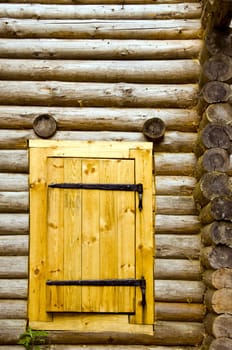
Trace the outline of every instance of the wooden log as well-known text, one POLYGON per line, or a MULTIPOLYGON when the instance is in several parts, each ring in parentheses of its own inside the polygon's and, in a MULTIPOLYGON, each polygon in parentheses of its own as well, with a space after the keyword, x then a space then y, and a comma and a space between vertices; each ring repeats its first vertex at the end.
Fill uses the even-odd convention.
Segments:
POLYGON ((212 350, 230 350, 232 347, 232 340, 228 338, 224 337, 223 337, 221 338, 220 338, 213 340, 211 344, 209 349, 212 350))
MULTIPOLYGON (((149 346, 143 345, 134 345, 136 346, 131 345, 127 346, 128 345, 114 345, 112 349, 112 345, 69 345, 53 344, 52 346, 52 350, 113 350, 111 349, 118 350, 150 350, 170 350, 169 346, 158 346, 152 345, 152 347, 148 345, 149 346)), ((172 350, 200 350, 200 347, 191 347, 187 346, 181 347, 180 346, 176 347, 174 346, 170 349, 172 350)), ((11 345, 7 345, 1 346, 0 344, 0 350, 12 350, 12 346, 11 345)), ((14 346, 13 350, 22 350, 26 349, 23 346, 19 345, 14 345, 14 346)), ((41 350, 46 350, 46 346, 40 345, 41 350)))
POLYGON ((84 20, 89 19, 128 19, 132 20, 141 19, 167 19, 171 18, 174 19, 199 18, 201 14, 201 7, 199 3, 195 2, 187 6, 181 3, 177 4, 170 4, 166 5, 160 4, 144 5, 140 4, 136 5, 125 4, 124 6, 118 5, 87 5, 89 4, 81 5, 65 5, 35 4, 33 7, 29 4, 19 5, 21 4, 8 4, 6 3, 1 5, 0 14, 0 18, 10 18, 29 19, 33 18, 40 19, 80 19, 84 20))
POLYGON ((26 174, 5 173, 0 173, 0 191, 13 192, 23 192, 28 190, 28 175, 26 174))
POLYGON ((3 299, 26 299, 28 294, 28 280, 26 279, 1 279, 0 288, 0 298, 3 299))
POLYGON ((21 278, 26 278, 28 275, 28 258, 25 256, 8 256, 6 257, 0 256, 0 277, 3 278, 16 278, 14 279, 21 278))
MULTIPOLYGON (((194 177, 188 176, 156 176, 155 179, 156 195, 174 195, 187 196, 192 195, 193 189, 194 189, 196 184, 196 180, 194 177)), ((0 177, 1 179, 1 174, 0 177)))
POLYGON ((226 102, 230 102, 231 98, 231 88, 229 84, 223 82, 217 81, 212 81, 205 84, 201 92, 203 97, 206 102, 210 104, 211 103, 226 102))
POLYGON ((152 141, 157 142, 161 141, 165 133, 166 128, 165 124, 162 119, 158 118, 151 118, 146 121, 143 126, 143 133, 146 137, 152 141))
POLYGON ((194 197, 196 201, 200 206, 204 206, 211 200, 219 196, 231 196, 232 194, 232 188, 230 184, 229 177, 227 174, 213 171, 215 172, 210 172, 206 173, 202 176, 200 180, 197 184, 193 192, 194 197))
POLYGON ((159 279, 163 280, 167 279, 184 280, 200 280, 201 276, 201 271, 200 262, 197 260, 174 259, 157 259, 156 257, 155 262, 155 280, 159 279))
POLYGON ((175 215, 161 215, 157 214, 156 216, 155 214, 155 232, 161 234, 194 234, 198 233, 200 229, 200 223, 198 217, 199 216, 187 215, 179 215, 181 216, 175 215))
POLYGON ((70 20, 53 20, 21 19, 2 18, 0 21, 0 36, 4 38, 56 38, 79 39, 153 39, 199 39, 202 34, 201 24, 199 19, 183 19, 151 20, 84 20, 72 20, 70 26, 70 20))
POLYGON ((0 300, 0 319, 25 319, 27 316, 27 301, 25 300, 15 300, 3 299, 5 300, 0 300))
POLYGON ((213 56, 208 60, 207 60, 203 66, 203 71, 205 75, 210 81, 214 80, 223 81, 221 82, 229 81, 232 77, 232 58, 223 54, 218 54, 213 56))
POLYGON ((26 235, 20 235, 15 236, 13 235, 5 236, 1 235, 0 238, 0 255, 4 255, 19 256, 28 255, 29 237, 26 235))
POLYGON ((0 335, 0 344, 4 345, 5 344, 17 344, 20 334, 21 334, 26 331, 25 330, 27 325, 27 320, 25 319, 2 319, 1 322, 1 327, 2 327, 0 335))
POLYGON ((227 314, 218 315, 210 313, 206 316, 204 323, 207 331, 207 333, 212 335, 216 338, 224 338, 222 337, 232 338, 232 316, 227 314))
POLYGON ((145 59, 174 59, 197 58, 202 48, 202 40, 197 39, 179 40, 135 40, 137 39, 129 40, 108 40, 94 39, 86 40, 82 39, 78 40, 72 39, 71 41, 67 39, 19 39, 9 39, 0 38, 0 54, 2 58, 8 58, 41 59, 90 59, 145 59))
POLYGON ((29 216, 28 214, 14 213, 8 214, 10 213, 0 213, 0 234, 7 235, 23 235, 28 233, 29 229, 29 216))
POLYGON ((0 78, 3 80, 39 80, 37 81, 48 80, 82 82, 114 82, 118 83, 122 82, 139 83, 188 83, 197 82, 201 65, 195 60, 173 60, 171 66, 168 60, 155 60, 146 61, 146 65, 141 65, 141 61, 134 60, 132 61, 93 60, 89 61, 79 60, 50 60, 0 59, 0 78))
POLYGON ((210 247, 206 247, 201 250, 201 260, 203 264, 206 268, 214 269, 227 268, 232 268, 232 248, 227 247, 223 246, 219 246, 215 247, 211 246, 210 247))
POLYGON ((27 212, 29 208, 29 203, 28 192, 0 192, 0 212, 4 212, 11 213, 9 212, 20 213, 27 212))
POLYGON ((192 132, 196 131, 199 124, 199 115, 197 114, 195 109, 175 109, 131 108, 74 108, 27 106, 0 106, 0 112, 1 116, 0 121, 0 129, 32 129, 34 119, 42 114, 47 114, 51 115, 55 118, 59 130, 99 131, 103 130, 120 131, 142 131, 145 120, 152 118, 159 118, 163 120, 166 126, 167 130, 171 130, 188 132, 192 132))
POLYGON ((220 269, 213 271, 215 270, 206 270, 203 274, 203 279, 204 281, 209 287, 217 289, 228 288, 232 288, 232 269, 226 268, 220 268, 220 269))
POLYGON ((195 152, 197 156, 201 156, 203 152, 207 149, 214 148, 220 148, 228 150, 230 150, 231 145, 232 131, 232 127, 229 125, 220 124, 216 123, 209 123, 204 129, 199 132, 198 137, 197 143, 195 147, 195 152))
MULTIPOLYGON (((31 0, 30 3, 51 4, 73 4, 73 0, 31 0)), ((154 4, 153 0, 125 0, 125 4, 131 4, 129 3, 136 4, 154 4)), ((79 0, 77 4, 102 4, 102 0, 79 0)), ((181 0, 156 0, 156 4, 162 4, 179 3, 183 1, 181 0)), ((6 0, 8 4, 9 3, 26 3, 29 1, 27 0, 6 0)), ((113 3, 114 4, 120 4, 121 6, 121 0, 107 0, 108 5, 109 4, 113 3)), ((185 3, 192 3, 196 2, 196 0, 185 0, 185 3)))
POLYGON ((202 324, 197 322, 183 322, 161 321, 157 321, 155 325, 154 335, 137 334, 129 333, 104 332, 91 334, 90 333, 84 334, 79 332, 65 331, 61 332, 57 331, 49 332, 49 340, 52 344, 57 343, 70 344, 68 343, 81 344, 111 344, 112 347, 117 344, 126 345, 126 344, 131 345, 170 345, 175 347, 177 345, 196 345, 201 343, 204 331, 202 324))
POLYGON ((194 200, 192 196, 173 196, 169 195, 167 196, 163 196, 157 195, 155 199, 156 210, 155 208, 155 210, 157 214, 161 214, 168 215, 166 214, 175 215, 193 215, 197 213, 197 212, 194 200))
POLYGON ((192 153, 162 153, 156 152, 155 155, 154 159, 155 165, 155 174, 158 175, 179 175, 184 176, 189 175, 193 175, 196 162, 196 156, 192 153))
POLYGON ((192 303, 174 303, 156 302, 155 305, 156 315, 156 319, 158 320, 171 321, 180 321, 195 322, 202 321, 204 317, 205 312, 205 308, 204 305, 200 304, 192 303))
POLYGON ((232 29, 227 28, 226 30, 215 29, 206 35, 205 41, 208 51, 213 55, 220 53, 222 53, 229 56, 232 56, 232 49, 230 43, 231 43, 232 29))
POLYGON ((203 224, 207 224, 212 222, 215 220, 221 220, 232 221, 232 199, 229 197, 218 197, 216 198, 215 198, 209 203, 204 207, 201 210, 199 217, 201 221, 203 224))
POLYGON ((167 280, 155 280, 155 300, 162 302, 179 302, 198 303, 202 302, 205 286, 201 281, 197 281, 167 280))
POLYGON ((220 222, 214 221, 214 222, 208 225, 204 226, 201 232, 202 237, 202 241, 204 245, 215 245, 222 244, 228 246, 232 248, 232 224, 227 222, 220 222))
POLYGON ((56 121, 51 115, 47 114, 42 114, 35 118, 35 119, 33 122, 33 129, 37 136, 41 137, 42 138, 49 138, 53 136, 56 133, 57 127, 56 121))
POLYGON ((1 150, 0 153, 0 166, 1 172, 7 172, 18 173, 22 172, 23 173, 28 172, 28 160, 27 151, 21 150, 16 150, 12 151, 6 150, 1 150))
POLYGON ((209 123, 228 124, 230 125, 232 120, 232 106, 228 103, 215 103, 217 104, 212 104, 208 106, 204 113, 203 118, 200 124, 200 128, 206 127, 205 126, 209 123))
POLYGON ((26 104, 31 105, 39 105, 85 107, 113 107, 162 107, 190 107, 194 105, 197 97, 198 87, 196 84, 182 84, 184 85, 166 84, 157 85, 151 84, 107 83, 89 83, 61 82, 49 81, 41 82, 21 81, 20 84, 16 81, 0 81, 0 104, 5 104, 22 105, 26 104), (14 90, 14 96, 12 93, 14 90))
POLYGON ((155 234, 156 250, 156 255, 155 253, 156 258, 175 259, 197 259, 199 258, 201 243, 201 239, 200 235, 187 235, 159 234, 155 234))
POLYGON ((212 172, 214 171, 223 172, 223 173, 228 171, 230 163, 229 154, 227 151, 221 148, 215 147, 217 148, 212 148, 205 151, 202 156, 198 159, 196 167, 195 176, 196 174, 197 179, 199 179, 207 172, 212 172))
POLYGON ((207 291, 205 295, 205 301, 207 306, 209 310, 219 314, 227 313, 230 314, 232 313, 232 289, 230 288, 223 288, 215 291, 210 289, 208 290, 207 291))

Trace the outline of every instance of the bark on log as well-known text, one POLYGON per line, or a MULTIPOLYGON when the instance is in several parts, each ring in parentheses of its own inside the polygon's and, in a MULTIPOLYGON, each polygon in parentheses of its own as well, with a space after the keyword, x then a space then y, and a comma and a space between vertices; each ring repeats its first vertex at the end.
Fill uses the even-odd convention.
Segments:
POLYGON ((155 174, 158 175, 182 175, 180 176, 187 175, 193 175, 195 167, 196 162, 196 158, 194 154, 190 153, 158 153, 158 151, 155 155, 154 159, 155 165, 155 174))
POLYGON ((224 338, 222 337, 232 338, 232 316, 227 314, 221 315, 211 314, 207 314, 206 318, 204 323, 206 328, 207 333, 208 333, 212 335, 216 338, 224 338))
POLYGON ((20 334, 21 334, 26 331, 25 330, 27 325, 27 320, 14 319, 8 320, 10 319, 2 319, 1 322, 1 327, 2 327, 0 335, 0 344, 4 345, 5 344, 17 344, 20 334))
POLYGON ((141 60, 150 59, 174 59, 197 58, 202 48, 202 40, 197 39, 179 40, 135 40, 106 40, 96 39, 84 40, 82 39, 78 40, 72 39, 71 41, 67 39, 19 39, 9 39, 0 38, 0 54, 2 58, 11 58, 15 59, 19 58, 32 59, 87 59, 143 59, 141 60))
POLYGON ((197 179, 200 179, 203 175, 204 173, 209 172, 217 171, 219 172, 223 172, 223 173, 228 171, 230 163, 229 154, 226 150, 219 148, 215 147, 205 151, 203 155, 199 158, 197 162, 195 174, 197 179))
POLYGON ((4 59, 0 59, 0 78, 3 80, 38 80, 36 81, 51 80, 73 82, 108 82, 150 83, 192 83, 197 81, 200 70, 200 64, 195 60, 173 60, 170 66, 170 61, 160 60, 152 61, 146 61, 146 64, 141 65, 141 61, 122 61, 102 60, 98 61, 94 60, 90 61, 70 60, 42 60, 4 59))
POLYGON ((67 20, 58 20, 16 19, 0 19, 0 36, 3 38, 56 38, 79 39, 153 39, 198 39, 201 37, 202 33, 201 23, 199 19, 183 19, 151 20, 85 20, 84 22, 81 20, 67 20))
POLYGON ((0 213, 0 234, 3 235, 23 235, 28 233, 29 229, 29 216, 28 214, 14 213, 11 214, 7 213, 0 213))
POLYGON ((163 280, 167 279, 184 280, 200 280, 201 276, 201 269, 200 262, 197 260, 174 259, 155 259, 155 280, 159 279, 163 280))
POLYGON ((13 212, 16 213, 20 213, 27 212, 29 208, 29 203, 28 192, 0 192, 0 212, 4 212, 9 213, 13 212))
POLYGON ((15 235, 3 236, 0 235, 0 255, 8 256, 24 256, 28 255, 28 248, 29 238, 27 235, 13 236, 15 235))
POLYGON ((226 174, 218 172, 208 172, 203 175, 200 180, 197 184, 193 192, 194 197, 196 201, 200 206, 204 206, 211 200, 219 196, 231 196, 232 194, 232 188, 230 182, 229 176, 226 174))
POLYGON ((0 300, 0 319, 26 319, 27 315, 27 301, 23 300, 9 300, 5 299, 7 300, 0 300))
POLYGON ((232 340, 228 338, 222 337, 224 338, 220 338, 213 340, 210 346, 209 350, 231 350, 232 346, 232 340))
POLYGON ((155 231, 156 233, 169 234, 195 234, 199 232, 200 228, 200 223, 198 217, 198 216, 187 215, 183 216, 183 215, 179 216, 175 215, 157 215, 159 214, 155 215, 155 231))
POLYGON ((211 247, 206 247, 201 250, 201 260, 203 264, 206 268, 216 269, 225 268, 232 268, 232 248, 221 246, 214 247, 210 246, 211 247))
POLYGON ((207 60, 203 66, 203 71, 205 75, 210 81, 214 80, 214 81, 218 80, 223 82, 228 81, 232 78, 232 58, 228 56, 222 54, 218 54, 211 57, 208 61, 207 60))
POLYGON ((232 199, 229 197, 218 197, 216 198, 215 198, 209 203, 204 207, 202 209, 199 216, 200 219, 203 224, 207 224, 212 222, 215 220, 221 220, 232 221, 232 199))
POLYGON ((177 109, 129 108, 74 108, 27 106, 0 106, 0 129, 32 129, 33 122, 35 118, 42 114, 47 114, 51 115, 55 118, 59 130, 100 131, 104 130, 119 131, 141 131, 146 120, 152 118, 159 118, 163 120, 168 130, 182 131, 187 132, 192 132, 196 131, 199 124, 199 118, 200 118, 195 109, 177 109))
POLYGON ((224 29, 220 31, 221 30, 215 30, 215 29, 206 36, 205 41, 208 51, 213 55, 220 53, 222 53, 229 56, 232 56, 231 38, 232 34, 232 29, 227 28, 226 30, 224 29))
POLYGON ((177 259, 198 259, 201 245, 201 239, 200 235, 187 235, 155 234, 156 248, 156 255, 155 253, 156 258, 177 259))
POLYGON ((196 2, 186 6, 184 3, 163 5, 163 4, 132 5, 128 4, 124 5, 87 5, 89 4, 81 5, 65 5, 37 4, 33 6, 29 4, 19 5, 21 4, 1 4, 0 17, 2 18, 35 19, 85 19, 83 20, 92 19, 128 19, 133 20, 140 19, 183 19, 190 18, 192 19, 199 18, 201 14, 201 8, 200 4, 196 2))
POLYGON ((187 196, 192 195, 193 189, 194 189, 196 184, 196 180, 194 177, 186 176, 155 176, 155 181, 156 195, 174 195, 187 196))
POLYGON ((215 103, 217 104, 212 104, 208 106, 203 116, 203 118, 200 124, 200 128, 201 128, 205 127, 208 123, 212 123, 225 124, 231 125, 232 121, 232 106, 228 103, 215 103))
POLYGON ((205 284, 200 281, 192 281, 170 280, 155 280, 155 300, 162 302, 180 302, 197 303, 201 303, 203 299, 204 289, 205 291, 205 284))
POLYGON ((232 224, 227 222, 218 222, 216 221, 211 224, 204 226, 201 232, 202 237, 202 241, 204 245, 215 245, 222 244, 228 246, 232 248, 232 224))
POLYGON ((231 88, 229 84, 218 81, 212 81, 205 84, 201 92, 203 97, 206 102, 210 104, 211 103, 226 102, 230 102, 232 98, 232 93, 231 88))
POLYGON ((95 83, 55 82, 54 81, 40 82, 21 81, 20 84, 16 81, 0 81, 0 104, 27 105, 40 105, 76 107, 139 107, 166 107, 190 107, 194 105, 197 97, 198 87, 196 84, 177 85, 173 84, 163 84, 159 85, 149 84, 105 83, 95 83))
POLYGON ((205 313, 205 308, 202 304, 180 303, 172 303, 156 302, 155 305, 156 315, 156 319, 158 320, 171 321, 186 321, 195 322, 202 321, 203 318, 205 313))
POLYGON ((28 190, 28 175, 24 174, 6 173, 0 173, 0 191, 15 192, 23 192, 28 190))
MULTIPOLYGON (((161 346, 157 345, 157 346, 153 345, 152 347, 148 345, 149 346, 143 345, 134 345, 136 346, 130 345, 115 345, 114 344, 113 349, 111 345, 65 345, 53 344, 53 345, 49 347, 53 350, 113 350, 111 349, 118 350, 171 350, 200 350, 200 347, 192 347, 186 346, 182 347, 178 346, 178 347, 161 346)), ((12 350, 12 346, 11 345, 7 345, 1 346, 0 344, 0 350, 12 350)), ((23 346, 19 345, 14 345, 14 346, 13 350, 24 350, 23 346)), ((46 350, 46 346, 47 345, 43 346, 44 345, 40 346, 41 350, 46 350)))
POLYGON ((194 200, 192 196, 173 196, 169 195, 167 196, 163 196, 157 195, 155 199, 156 210, 155 208, 155 210, 156 214, 173 215, 192 215, 197 214, 197 212, 194 200))
POLYGON ((226 268, 221 268, 215 271, 213 270, 206 270, 203 275, 203 279, 204 281, 209 287, 217 289, 228 288, 232 288, 232 269, 226 268))
POLYGON ((3 299, 26 299, 28 294, 28 280, 26 279, 1 279, 0 288, 0 298, 3 299))
POLYGON ((26 278, 28 275, 28 258, 25 256, 14 256, 6 257, 0 256, 0 278, 16 278, 14 279, 21 278, 26 278))
POLYGON ((205 297, 205 301, 207 306, 209 310, 214 312, 218 314, 224 314, 222 313, 232 314, 232 289, 227 288, 223 288, 219 290, 207 290, 205 297))

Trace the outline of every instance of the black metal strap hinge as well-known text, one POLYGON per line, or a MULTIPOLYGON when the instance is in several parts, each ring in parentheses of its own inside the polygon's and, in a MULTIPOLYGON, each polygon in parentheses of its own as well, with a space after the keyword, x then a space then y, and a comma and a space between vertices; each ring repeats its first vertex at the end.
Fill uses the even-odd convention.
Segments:
POLYGON ((146 303, 146 281, 143 276, 141 279, 115 279, 93 280, 50 280, 46 281, 46 285, 53 286, 133 286, 137 286, 141 288, 142 298, 142 307, 145 307, 146 303))
POLYGON ((138 193, 139 199, 139 203, 138 207, 140 211, 143 209, 142 199, 143 193, 143 184, 139 183, 140 184, 98 184, 78 183, 53 183, 55 184, 50 184, 47 186, 51 188, 72 189, 78 189, 99 190, 105 190, 126 191, 134 191, 138 193))

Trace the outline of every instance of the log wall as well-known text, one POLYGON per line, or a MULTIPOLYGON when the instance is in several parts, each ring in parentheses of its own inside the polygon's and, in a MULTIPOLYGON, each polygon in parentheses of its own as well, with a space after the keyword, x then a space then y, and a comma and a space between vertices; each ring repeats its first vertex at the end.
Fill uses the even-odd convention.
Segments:
POLYGON ((205 286, 201 279, 200 252, 200 224, 193 196, 193 190, 196 184, 195 174, 196 158, 192 150, 196 141, 199 116, 195 107, 198 99, 198 80, 200 72, 199 54, 202 48, 201 7, 199 1, 159 0, 132 0, 120 1, 80 0, 77 4, 71 0, 21 0, 9 0, 1 4, 0 13, 0 197, 0 320, 1 324, 0 341, 4 349, 22 349, 17 344, 18 336, 26 329, 27 317, 29 224, 28 175, 28 157, 27 140, 38 137, 33 128, 35 119, 41 115, 49 115, 56 120, 57 132, 50 138, 61 140, 115 140, 142 141, 146 139, 142 131, 145 121, 151 118, 160 118, 166 125, 165 135, 160 141, 154 143, 154 160, 155 166, 154 183, 156 188, 155 237, 156 244, 155 261, 155 308, 156 316, 154 336, 139 337, 127 336, 116 341, 108 335, 106 340, 103 335, 86 337, 76 332, 49 332, 50 348, 54 350, 103 349, 170 350, 198 350, 204 335, 203 321, 205 310, 203 299, 205 286))
POLYGON ((201 251, 201 259, 203 266, 203 280, 207 287, 204 300, 207 309, 207 313, 204 322, 207 335, 204 342, 204 349, 215 350, 223 349, 227 350, 231 349, 232 343, 231 327, 232 323, 232 246, 231 213, 230 204, 232 200, 230 163, 231 151, 231 123, 232 119, 231 108, 231 80, 232 60, 231 41, 231 31, 229 27, 232 17, 230 1, 226 2, 214 0, 215 1, 204 1, 202 22, 205 30, 205 46, 202 57, 203 75, 201 79, 202 84, 203 114, 200 125, 197 143, 195 150, 198 157, 196 172, 198 182, 194 190, 194 195, 199 212, 202 225, 201 236, 203 247, 201 251))

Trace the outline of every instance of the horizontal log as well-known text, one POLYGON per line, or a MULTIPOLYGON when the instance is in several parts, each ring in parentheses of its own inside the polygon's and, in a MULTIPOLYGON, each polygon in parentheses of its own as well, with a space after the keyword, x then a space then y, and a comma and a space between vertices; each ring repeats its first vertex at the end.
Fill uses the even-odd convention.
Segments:
POLYGON ((201 239, 200 235, 188 235, 160 234, 155 234, 156 250, 156 255, 155 253, 156 258, 175 259, 186 259, 184 258, 193 259, 198 259, 201 245, 201 239))
POLYGON ((0 319, 25 319, 27 316, 27 301, 25 300, 10 300, 4 299, 6 300, 0 300, 0 319))
POLYGON ((181 3, 177 4, 170 4, 166 5, 160 4, 134 5, 126 4, 124 6, 118 5, 87 5, 89 4, 81 5, 63 5, 37 4, 33 6, 29 4, 8 4, 6 3, 1 5, 0 14, 0 18, 10 18, 29 19, 33 18, 40 19, 87 19, 128 19, 132 20, 141 19, 174 19, 199 18, 201 14, 201 7, 198 2, 186 5, 181 3))
POLYGON ((155 301, 166 302, 179 302, 198 303, 202 302, 205 286, 201 281, 192 281, 170 280, 155 280, 155 301))
MULTIPOLYGON (((113 350, 111 349, 117 350, 121 350, 125 349, 132 350, 181 350, 200 350, 200 347, 192 347, 186 346, 182 347, 182 346, 175 347, 175 346, 170 348, 169 346, 158 346, 153 345, 152 348, 148 345, 149 346, 143 345, 134 345, 136 346, 130 345, 114 345, 112 349, 112 345, 67 345, 53 344, 52 347, 50 346, 52 350, 113 350)), ((8 345, 1 346, 0 344, 0 350, 12 350, 12 346, 10 345, 6 346, 8 345)), ((20 345, 14 345, 14 346, 13 350, 24 350, 24 347, 20 345)), ((41 349, 44 350, 44 346, 40 346, 41 349)))
POLYGON ((169 60, 147 60, 145 65, 141 65, 141 61, 134 60, 132 61, 93 60, 89 61, 79 60, 58 60, 4 59, 0 59, 0 78, 3 80, 35 80, 39 81, 48 80, 82 82, 108 82, 151 83, 189 83, 196 82, 198 79, 200 68, 198 61, 194 60, 172 60, 171 65, 169 60))
POLYGON ((226 55, 232 56, 232 49, 230 44, 231 42, 232 29, 228 29, 225 31, 219 30, 215 30, 215 29, 209 33, 208 34, 205 39, 205 41, 208 51, 213 55, 217 54, 218 53, 222 53, 226 55))
POLYGON ((28 258, 25 256, 11 256, 6 257, 0 256, 0 277, 3 278, 16 278, 14 279, 21 278, 26 278, 28 275, 28 258))
POLYGON ((232 268, 232 248, 227 247, 223 246, 219 246, 213 247, 215 246, 209 246, 211 247, 206 247, 201 250, 201 260, 203 264, 206 268, 218 269, 223 268, 232 268))
POLYGON ((209 123, 227 124, 229 125, 231 124, 231 120, 232 106, 228 103, 216 103, 208 106, 203 115, 203 116, 202 120, 200 124, 200 128, 204 127, 209 123))
POLYGON ((5 344, 17 344, 20 334, 21 334, 26 331, 25 330, 27 325, 27 320, 25 319, 2 319, 1 322, 1 327, 2 327, 0 335, 0 344, 4 345, 5 344))
MULTIPOLYGON (((31 0, 30 3, 51 4, 73 4, 73 0, 31 0)), ((154 4, 153 0, 125 0, 125 4, 131 4, 129 3, 136 4, 154 4)), ((77 4, 102 4, 102 0, 79 0, 77 4)), ((160 4, 180 3, 184 0, 156 0, 156 4, 160 4)), ((11 3, 28 3, 28 0, 7 0, 4 2, 11 3)), ((121 0, 107 0, 108 5, 109 4, 113 3, 114 4, 118 4, 118 2, 121 6, 121 0)), ((195 0, 185 0, 185 3, 194 3, 197 1, 195 0)))
MULTIPOLYGON (((52 138, 56 140, 71 140, 84 141, 88 140, 93 141, 101 140, 112 141, 144 141, 148 140, 143 134, 142 132, 125 132, 103 131, 57 131, 52 138)), ((196 138, 196 133, 179 132, 171 131, 167 131, 164 137, 161 142, 156 145, 156 151, 159 152, 167 151, 170 152, 191 152, 196 138)), ((38 138, 34 131, 29 129, 25 130, 2 129, 0 132, 0 147, 10 149, 24 149, 28 147, 28 140, 38 138)))
POLYGON ((207 332, 207 333, 212 335, 216 338, 221 338, 223 337, 232 338, 232 315, 224 314, 217 316, 219 315, 213 314, 208 314, 206 317, 205 321, 205 325, 207 332))
POLYGON ((232 221, 232 199, 229 197, 219 197, 215 198, 204 207, 201 210, 199 217, 201 221, 203 224, 207 224, 212 222, 215 220, 221 220, 232 221))
POLYGON ((6 236, 0 235, 0 255, 15 256, 21 256, 28 255, 29 237, 26 235, 16 235, 18 236, 12 235, 6 236))
POLYGON ((155 155, 154 159, 155 165, 155 174, 158 175, 182 175, 180 176, 187 175, 193 175, 195 167, 196 161, 196 156, 192 153, 162 153, 157 152, 155 155))
POLYGON ((167 130, 190 132, 196 131, 200 118, 195 109, 170 109, 166 108, 162 109, 144 108, 75 108, 65 107, 67 108, 57 107, 19 106, 0 106, 0 129, 31 129, 33 126, 33 122, 39 115, 48 114, 55 118, 59 130, 100 131, 104 130, 121 131, 141 131, 146 120, 153 118, 158 118, 162 119, 166 126, 167 130))
POLYGON ((156 195, 172 195, 187 196, 192 195, 193 189, 194 189, 196 184, 196 180, 194 177, 186 176, 156 176, 155 178, 156 190, 156 195))
POLYGON ((189 215, 179 215, 181 216, 175 215, 157 215, 159 214, 155 215, 155 233, 160 234, 182 234, 180 233, 187 234, 195 234, 199 232, 200 228, 200 223, 198 217, 199 216, 189 215))
POLYGON ((157 259, 156 257, 155 262, 155 267, 154 272, 156 281, 158 279, 164 280, 166 279, 185 280, 200 280, 201 276, 201 269, 200 262, 197 260, 174 259, 157 259))
POLYGON ((88 59, 92 58, 97 59, 161 59, 174 59, 197 58, 202 48, 202 40, 197 39, 179 40, 164 40, 166 39, 158 40, 117 40, 113 39, 109 40, 95 39, 86 40, 82 39, 77 40, 73 39, 71 41, 67 39, 20 39, 0 38, 0 54, 2 58, 24 58, 29 59, 33 58, 48 59, 88 59))
POLYGON ((230 288, 221 288, 223 289, 215 290, 217 291, 208 289, 205 296, 205 301, 207 306, 209 310, 219 314, 227 313, 230 314, 232 313, 232 289, 230 288))
POLYGON ((64 20, 53 20, 21 19, 2 18, 0 21, 0 36, 4 38, 57 38, 80 39, 165 39, 200 39, 202 32, 201 24, 199 19, 183 19, 151 20, 84 20, 86 21, 78 20, 64 20))
POLYGON ((227 337, 223 337, 221 338, 220 338, 213 340, 210 346, 210 350, 222 350, 220 349, 226 350, 230 350, 232 346, 232 339, 226 338, 227 337))
POLYGON ((195 84, 185 84, 181 85, 169 84, 162 84, 158 85, 150 84, 108 83, 93 83, 57 82, 53 81, 41 82, 21 81, 20 84, 16 81, 6 81, 2 80, 0 83, 0 104, 27 105, 41 105, 79 107, 113 107, 166 107, 190 107, 194 105, 197 98, 198 86, 195 84), (14 90, 14 96, 12 93, 14 90))
POLYGON ((12 151, 6 150, 0 150, 0 166, 1 172, 11 172, 18 173, 22 172, 23 173, 28 172, 28 158, 27 151, 17 150, 12 151))
POLYGON ((175 215, 193 215, 197 213, 195 204, 194 200, 192 196, 175 196, 167 195, 165 196, 157 195, 155 199, 155 203, 156 207, 155 210, 157 214, 161 214, 168 215, 166 214, 175 215))
POLYGON ((1 279, 0 288, 0 298, 3 299, 26 299, 28 295, 28 280, 26 279, 1 279))
POLYGON ((3 235, 23 235, 28 233, 29 229, 29 214, 14 213, 8 214, 10 213, 0 213, 0 234, 3 235))
POLYGON ((0 191, 4 191, 9 192, 13 191, 14 192, 20 192, 27 191, 28 189, 28 175, 26 174, 6 173, 0 173, 0 191))
POLYGON ((5 212, 9 213, 11 212, 18 213, 27 212, 29 208, 29 203, 28 192, 0 192, 0 212, 5 212))
POLYGON ((226 173, 229 169, 230 165, 229 152, 221 148, 215 147, 216 148, 212 148, 205 151, 202 156, 198 159, 196 167, 195 176, 196 174, 197 179, 199 179, 207 172, 211 172, 216 171, 226 173))
POLYGON ((218 81, 212 81, 205 84, 202 90, 202 94, 204 99, 207 103, 229 102, 232 98, 232 93, 230 85, 226 83, 218 81))
POLYGON ((206 270, 203 274, 203 279, 204 281, 209 287, 217 289, 228 288, 232 288, 232 269, 226 268, 219 268, 221 269, 213 270, 206 270))
POLYGON ((195 322, 202 321, 203 317, 204 319, 205 309, 204 305, 200 304, 186 303, 172 303, 156 302, 155 304, 156 318, 157 320, 172 321, 190 321, 195 322))
POLYGON ((202 242, 206 245, 215 245, 222 244, 228 246, 232 248, 232 223, 214 221, 214 222, 208 225, 204 226, 201 232, 202 238, 202 242))

